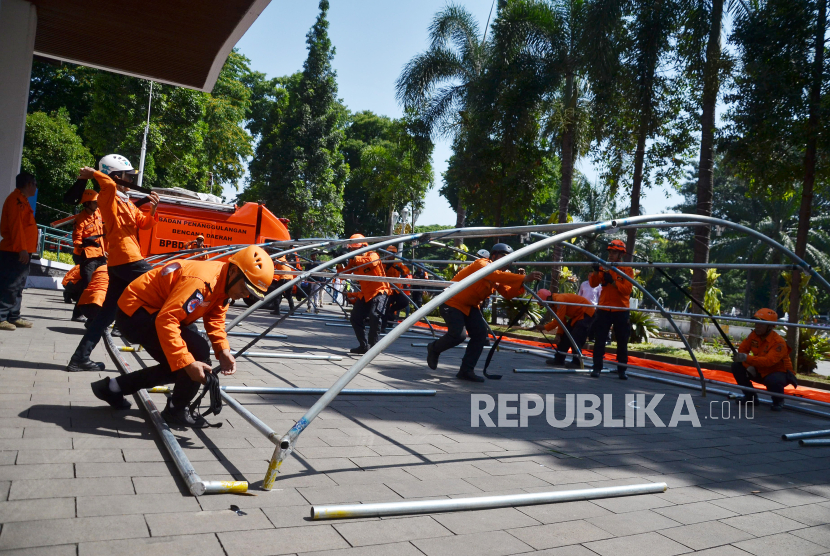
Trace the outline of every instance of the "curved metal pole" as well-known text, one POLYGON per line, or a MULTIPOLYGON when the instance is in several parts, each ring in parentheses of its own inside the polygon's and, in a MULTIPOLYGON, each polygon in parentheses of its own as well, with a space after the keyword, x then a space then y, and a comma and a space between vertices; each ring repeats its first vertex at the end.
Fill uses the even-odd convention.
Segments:
MULTIPOLYGON (((262 487, 265 491, 271 489, 281 464, 293 451, 300 434, 357 374, 361 371, 378 355, 398 338, 411 326, 441 304, 493 272, 499 270, 526 255, 588 233, 593 233, 617 227, 617 221, 609 221, 560 233, 527 246, 497 260, 461 280, 448 288, 412 314, 399 326, 394 329, 373 346, 310 408, 282 438, 271 459, 262 487)), ((688 219, 688 215, 644 215, 619 220, 624 224, 677 219, 688 219)), ((425 234, 391 239, 384 243, 388 244, 417 239, 425 234)))
MULTIPOLYGON (((338 306, 342 311, 345 317, 348 321, 349 316, 342 304, 339 303, 332 294, 332 298, 338 306)), ((329 279, 324 279, 321 287, 325 292, 325 286, 332 283, 334 278, 329 279)), ((280 263, 296 271, 301 272, 299 269, 293 266, 286 261, 285 263, 280 263)), ((310 263, 318 263, 317 261, 313 261, 307 257, 297 254, 297 256, 305 260, 310 263)), ((315 265, 314 269, 310 269, 312 271, 317 268, 315 265)))
POLYGON ((613 265, 586 250, 569 243, 565 243, 564 245, 574 250, 611 269, 628 281, 645 295, 658 307, 664 317, 668 320, 670 324, 681 339, 685 347, 689 353, 694 364, 697 369, 700 379, 702 396, 706 397, 706 384, 702 369, 690 345, 671 316, 652 294, 641 285, 635 279, 620 271, 613 265))
POLYGON ((529 292, 533 298, 537 300, 541 306, 545 307, 553 316, 567 337, 571 344, 573 355, 578 358, 580 364, 580 368, 584 369, 585 367, 582 353, 580 348, 578 348, 574 339, 565 325, 565 324, 551 307, 536 293, 526 286, 524 286, 525 290, 529 292))

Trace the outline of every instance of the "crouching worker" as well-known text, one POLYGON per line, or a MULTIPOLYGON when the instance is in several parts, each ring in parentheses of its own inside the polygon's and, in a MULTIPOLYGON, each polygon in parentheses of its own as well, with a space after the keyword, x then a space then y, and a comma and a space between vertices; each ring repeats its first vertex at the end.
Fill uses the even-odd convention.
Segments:
MULTIPOLYGON (((734 355, 731 370, 738 385, 752 388, 752 381, 763 383, 769 392, 784 394, 784 389, 787 384, 798 385, 792 370, 792 364, 789 356, 791 349, 783 338, 773 330, 778 319, 777 313, 771 309, 765 308, 757 311, 754 316, 758 320, 769 321, 770 324, 756 323, 753 332, 738 346, 738 353, 734 355)), ((757 394, 748 391, 744 396, 737 399, 739 403, 758 402, 757 394)), ((781 411, 784 406, 784 398, 773 397, 772 411, 781 411)))
POLYGON ((139 344, 160 364, 114 378, 105 378, 91 384, 94 395, 117 409, 128 409, 130 404, 124 396, 143 389, 175 382, 175 388, 162 415, 170 425, 201 428, 208 424, 202 418, 194 418, 188 407, 211 371, 210 349, 211 345, 224 375, 234 374, 236 367, 225 332, 225 318, 229 302, 252 295, 261 299, 273 280, 273 262, 263 249, 257 246, 250 246, 228 258, 227 262, 179 260, 152 270, 133 281, 119 298, 116 322, 124 337, 132 343, 139 344), (209 341, 202 336, 194 324, 201 317, 209 341))
MULTIPOLYGON (((511 299, 523 293, 523 284, 542 279, 541 272, 533 272, 528 276, 502 271, 495 271, 454 296, 440 306, 440 313, 448 329, 447 333, 427 346, 427 363, 430 369, 435 370, 441 353, 464 342, 468 334, 470 339, 461 363, 457 378, 473 382, 484 382, 484 378, 475 374, 474 370, 487 340, 488 329, 480 308, 481 303, 496 291, 507 299, 511 299)), ((507 255, 514 250, 508 245, 498 242, 490 251, 491 259, 480 258, 462 270, 453 277, 452 281, 458 282, 477 271, 507 255)))
POLYGON ((552 360, 546 361, 553 365, 562 365, 569 348, 573 356, 570 366, 579 367, 578 356, 587 340, 594 318, 595 310, 589 300, 579 295, 566 293, 562 294, 552 294, 547 290, 542 289, 537 293, 544 301, 554 301, 553 309, 558 317, 564 324, 577 346, 574 346, 561 328, 558 321, 554 319, 546 324, 541 324, 536 327, 537 330, 553 331, 556 335, 554 341, 557 353, 552 360), (563 305, 562 303, 575 304, 579 305, 563 305))

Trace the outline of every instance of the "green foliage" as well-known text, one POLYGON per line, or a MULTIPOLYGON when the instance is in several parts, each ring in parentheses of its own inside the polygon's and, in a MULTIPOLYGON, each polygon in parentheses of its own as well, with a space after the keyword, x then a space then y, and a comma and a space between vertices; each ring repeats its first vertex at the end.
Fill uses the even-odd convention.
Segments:
POLYGON ((308 55, 301 73, 284 80, 273 80, 270 84, 258 83, 253 110, 258 114, 265 114, 269 117, 265 123, 255 122, 251 130, 261 136, 250 169, 250 186, 241 197, 245 200, 263 199, 274 212, 291 220, 290 229, 294 237, 337 235, 343 231, 343 191, 349 168, 340 149, 347 117, 346 109, 337 99, 336 74, 331 65, 335 51, 328 36, 328 0, 321 0, 318 18, 307 35, 308 55))
POLYGON ((830 360, 830 337, 814 329, 801 329, 799 336, 799 350, 797 366, 799 373, 810 373, 816 369, 818 361, 823 360, 830 360))
POLYGON ((716 315, 720 314, 721 304, 721 299, 722 291, 715 285, 720 275, 716 269, 708 269, 706 273, 706 286, 703 304, 704 308, 712 314, 716 315))
POLYGON ((500 299, 499 302, 502 306, 507 314, 508 322, 513 322, 517 315, 523 311, 524 315, 517 326, 523 326, 528 323, 538 323, 543 315, 543 309, 529 296, 524 297, 518 297, 511 299, 500 299))
MULTIPOLYGON (((812 276, 806 273, 800 273, 800 290, 801 294, 800 313, 800 323, 811 323, 818 312, 816 307, 818 292, 817 286, 810 286, 809 283, 812 276)), ((778 296, 778 304, 784 312, 788 312, 790 308, 790 294, 792 286, 792 274, 789 270, 781 273, 786 285, 780 288, 778 296)))
POLYGON ((633 310, 630 314, 631 339, 630 343, 643 343, 648 344, 651 337, 655 336, 659 331, 659 327, 651 314, 633 310))
POLYGON ((77 127, 71 124, 67 110, 61 109, 53 113, 35 112, 27 115, 22 162, 22 169, 35 175, 38 183, 38 209, 35 216, 39 223, 46 224, 75 212, 76 207, 65 204, 62 199, 65 191, 75 182, 79 168, 93 164, 94 159, 76 132, 77 127))
POLYGON ((346 131, 346 138, 341 148, 350 171, 344 194, 344 209, 345 235, 360 233, 367 235, 383 235, 389 233, 392 212, 401 210, 408 204, 413 205, 415 211, 423 210, 423 200, 427 191, 433 185, 433 173, 430 161, 433 143, 420 127, 419 122, 410 116, 399 120, 394 120, 365 111, 353 115, 346 131))

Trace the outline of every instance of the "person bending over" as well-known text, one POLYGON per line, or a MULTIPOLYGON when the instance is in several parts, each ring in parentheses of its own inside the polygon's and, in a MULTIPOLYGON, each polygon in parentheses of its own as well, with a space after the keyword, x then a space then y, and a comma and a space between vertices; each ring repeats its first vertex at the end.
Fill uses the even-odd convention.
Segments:
POLYGON ((211 346, 225 376, 233 374, 237 368, 225 332, 225 319, 229 301, 253 295, 261 300, 273 279, 273 262, 263 249, 257 246, 250 246, 231 256, 227 262, 177 260, 147 272, 129 285, 118 301, 116 322, 124 337, 132 343, 141 345, 157 361, 157 365, 113 378, 105 378, 91 384, 94 395, 116 409, 127 409, 131 406, 124 396, 145 388, 174 383, 174 390, 161 414, 170 425, 201 428, 207 423, 190 412, 189 405, 211 370, 210 350, 211 346), (208 340, 200 333, 195 324, 201 317, 208 340))
MULTIPOLYGON (((595 265, 594 270, 589 276, 589 283, 592 288, 602 285, 599 302, 600 306, 620 307, 617 309, 598 309, 596 318, 595 333, 595 347, 593 353, 593 364, 592 377, 599 377, 603 366, 605 351, 609 333, 613 326, 617 345, 617 352, 616 356, 618 376, 623 380, 627 380, 625 364, 628 360, 628 343, 630 336, 629 299, 633 288, 633 284, 619 273, 595 265)), ((624 242, 620 240, 613 240, 608 246, 608 262, 614 264, 622 261, 626 250, 624 242)), ((617 266, 619 270, 629 277, 633 277, 633 272, 631 268, 617 266)))
POLYGON ((578 295, 569 293, 559 294, 552 294, 547 290, 541 290, 537 293, 543 300, 555 302, 552 308, 563 323, 577 345, 575 347, 564 332, 556 319, 552 320, 546 324, 539 324, 535 329, 556 333, 554 341, 557 352, 552 360, 547 360, 550 364, 559 366, 564 363, 566 354, 570 348, 573 358, 569 366, 579 367, 577 354, 581 352, 587 340, 589 331, 594 321, 595 310, 589 300, 578 295), (560 303, 577 304, 581 305, 565 305, 560 303))
MULTIPOLYGON (((488 329, 480 308, 481 303, 496 291, 507 299, 511 299, 523 293, 523 284, 542 279, 541 272, 533 272, 526 276, 509 272, 497 270, 457 294, 440 306, 440 313, 448 329, 443 336, 427 345, 427 363, 430 369, 435 370, 441 353, 464 342, 468 334, 470 339, 456 377, 462 380, 474 382, 484 382, 484 378, 475 374, 474 370, 487 340, 488 329)), ((480 258, 464 268, 453 277, 452 281, 457 282, 514 251, 509 245, 498 242, 490 251, 490 259, 480 258)))

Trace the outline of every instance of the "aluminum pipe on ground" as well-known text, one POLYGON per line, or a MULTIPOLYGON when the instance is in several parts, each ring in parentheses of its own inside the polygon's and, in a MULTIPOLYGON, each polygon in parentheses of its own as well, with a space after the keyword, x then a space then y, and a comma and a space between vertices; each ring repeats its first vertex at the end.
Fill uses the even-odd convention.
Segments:
POLYGON ((830 446, 830 439, 803 439, 799 441, 799 445, 802 446, 811 447, 809 446, 817 447, 830 446))
POLYGON ((796 433, 792 433, 782 434, 782 440, 789 441, 814 438, 830 436, 830 430, 821 430, 817 431, 813 431, 796 433))
POLYGON ((666 483, 648 483, 635 485, 524 494, 419 501, 318 506, 311 507, 311 518, 315 520, 326 519, 360 518, 456 511, 462 511, 524 506, 565 502, 661 493, 666 491, 668 487, 666 483))
POLYGON ((312 355, 288 353, 249 352, 240 353, 238 352, 233 352, 232 355, 236 357, 262 358, 283 359, 306 360, 341 361, 343 356, 331 355, 312 355))
MULTIPOLYGON (((326 392, 326 388, 266 387, 225 386, 219 387, 225 393, 272 395, 320 395, 326 392)), ((341 392, 342 395, 391 396, 432 396, 436 395, 436 390, 419 390, 415 389, 411 390, 395 389, 346 389, 341 392)), ((171 388, 167 386, 158 386, 149 390, 150 393, 168 393, 173 392, 171 388)))

